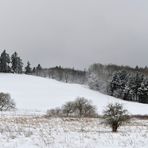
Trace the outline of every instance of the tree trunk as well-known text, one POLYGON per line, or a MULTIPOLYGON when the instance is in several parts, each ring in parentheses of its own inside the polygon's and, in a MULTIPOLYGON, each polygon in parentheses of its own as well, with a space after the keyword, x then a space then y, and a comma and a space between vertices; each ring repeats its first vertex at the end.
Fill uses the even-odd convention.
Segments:
POLYGON ((113 125, 112 128, 112 132, 117 132, 117 128, 119 128, 115 125, 113 125))

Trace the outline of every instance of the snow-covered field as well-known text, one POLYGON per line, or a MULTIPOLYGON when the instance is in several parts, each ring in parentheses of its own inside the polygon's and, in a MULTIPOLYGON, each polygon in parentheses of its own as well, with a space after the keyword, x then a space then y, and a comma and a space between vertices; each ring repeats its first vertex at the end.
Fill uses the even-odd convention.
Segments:
POLYGON ((148 120, 142 120, 134 119, 127 125, 122 126, 117 133, 112 133, 110 128, 105 126, 100 119, 86 119, 88 118, 83 119, 61 118, 53 118, 47 119, 43 117, 39 116, 0 116, 0 148, 147 148, 148 144, 148 120))
POLYGON ((17 110, 13 112, 0 112, 0 148, 99 148, 97 147, 104 148, 147 148, 148 144, 148 120, 143 120, 133 119, 129 124, 125 125, 120 128, 118 133, 112 133, 110 128, 102 124, 102 119, 90 119, 86 118, 82 119, 74 118, 51 118, 47 119, 43 116, 47 109, 58 107, 62 106, 65 102, 74 100, 78 97, 84 97, 87 99, 91 100, 93 104, 97 106, 98 112, 100 115, 108 103, 113 103, 115 102, 122 103, 127 110, 132 114, 139 114, 143 115, 148 114, 148 105, 131 102, 126 102, 100 93, 96 91, 91 90, 85 86, 76 84, 68 84, 60 82, 55 80, 32 76, 25 75, 9 74, 0 74, 0 92, 10 93, 16 104, 17 110))
POLYGON ((78 97, 84 97, 87 99, 91 100, 93 104, 97 106, 98 112, 100 114, 101 114, 107 104, 113 102, 117 102, 121 103, 125 106, 124 107, 128 109, 129 113, 134 114, 148 114, 148 105, 131 102, 124 101, 105 95, 100 93, 96 91, 91 90, 85 86, 77 84, 69 84, 57 81, 52 79, 48 79, 39 77, 26 75, 10 74, 0 74, 0 92, 10 93, 11 97, 15 100, 16 106, 20 111, 24 110, 28 110, 33 112, 37 111, 42 112, 40 111, 44 112, 48 109, 62 106, 65 102, 73 100, 77 98, 78 97))

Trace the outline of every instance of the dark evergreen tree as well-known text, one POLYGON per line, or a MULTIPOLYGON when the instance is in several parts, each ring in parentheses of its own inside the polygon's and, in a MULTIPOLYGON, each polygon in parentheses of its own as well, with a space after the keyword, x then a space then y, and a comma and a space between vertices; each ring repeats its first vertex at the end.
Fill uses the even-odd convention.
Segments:
POLYGON ((6 72, 4 73, 11 72, 11 69, 9 65, 10 63, 10 58, 8 53, 6 53, 6 50, 4 50, 1 55, 0 58, 0 72, 6 72))
POLYGON ((22 73, 23 71, 23 63, 21 58, 19 56, 18 59, 18 73, 22 73))
POLYGON ((22 60, 19 56, 18 58, 18 55, 15 51, 14 55, 13 53, 11 57, 11 61, 12 67, 11 68, 14 73, 22 73, 23 63, 22 64, 22 60))
POLYGON ((111 82, 110 85, 109 92, 110 90, 110 95, 124 99, 125 99, 125 94, 126 96, 127 91, 124 90, 127 89, 128 78, 128 74, 127 72, 123 70, 124 71, 119 71, 115 73, 114 74, 111 82))
POLYGON ((129 83, 130 93, 132 98, 130 98, 134 101, 139 101, 138 89, 140 88, 142 83, 144 79, 144 76, 141 74, 137 72, 135 76, 134 74, 131 78, 130 76, 129 83))
POLYGON ((116 73, 114 74, 109 87, 110 87, 109 90, 110 95, 113 96, 115 90, 118 88, 119 84, 119 78, 118 73, 116 73))
POLYGON ((30 62, 28 60, 27 65, 25 68, 25 72, 26 74, 30 74, 32 71, 31 67, 30 66, 30 62))
POLYGON ((40 64, 39 63, 35 69, 35 72, 37 76, 39 76, 41 72, 42 68, 40 64))
POLYGON ((36 67, 33 67, 32 72, 35 73, 36 71, 36 67))
POLYGON ((37 72, 38 71, 42 70, 42 68, 40 64, 38 64, 38 66, 36 68, 37 72))
POLYGON ((139 97, 139 102, 142 103, 148 103, 148 79, 145 79, 141 84, 141 85, 138 89, 138 93, 137 93, 139 97))

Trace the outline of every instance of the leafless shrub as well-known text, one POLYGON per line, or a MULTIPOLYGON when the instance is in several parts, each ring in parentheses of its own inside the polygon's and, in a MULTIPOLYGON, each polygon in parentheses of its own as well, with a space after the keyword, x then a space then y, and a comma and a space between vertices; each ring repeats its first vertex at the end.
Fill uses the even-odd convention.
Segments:
POLYGON ((91 102, 84 98, 78 97, 80 98, 78 98, 74 101, 68 102, 63 105, 61 109, 57 108, 58 109, 52 109, 47 111, 47 113, 46 117, 96 117, 98 116, 96 111, 96 107, 91 104, 91 102))
POLYGON ((0 111, 6 111, 10 110, 15 109, 15 104, 13 100, 11 98, 9 94, 5 93, 0 93, 0 111))
POLYGON ((56 109, 51 109, 47 111, 46 117, 61 117, 62 115, 62 110, 59 108, 54 108, 56 109))

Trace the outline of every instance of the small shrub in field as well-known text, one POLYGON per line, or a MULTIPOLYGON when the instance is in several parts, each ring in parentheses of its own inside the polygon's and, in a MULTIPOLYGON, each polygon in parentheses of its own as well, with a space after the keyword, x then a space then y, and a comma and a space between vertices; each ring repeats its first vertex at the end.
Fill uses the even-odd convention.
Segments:
POLYGON ((45 116, 50 117, 61 117, 62 115, 62 110, 59 108, 54 108, 56 109, 51 109, 47 111, 47 115, 45 116))
POLYGON ((74 102, 74 111, 77 117, 96 117, 97 113, 96 112, 96 107, 91 104, 91 102, 84 98, 77 98, 74 102))
POLYGON ((7 111, 13 109, 15 109, 15 104, 13 100, 11 98, 9 94, 5 93, 0 93, 0 111, 7 111))
POLYGON ((118 127, 122 125, 124 123, 128 121, 129 121, 129 117, 128 112, 125 108, 124 110, 123 107, 121 104, 115 103, 117 104, 109 104, 106 108, 104 112, 104 116, 103 116, 105 120, 105 123, 110 126, 111 126, 112 130, 112 132, 117 132, 118 127))

